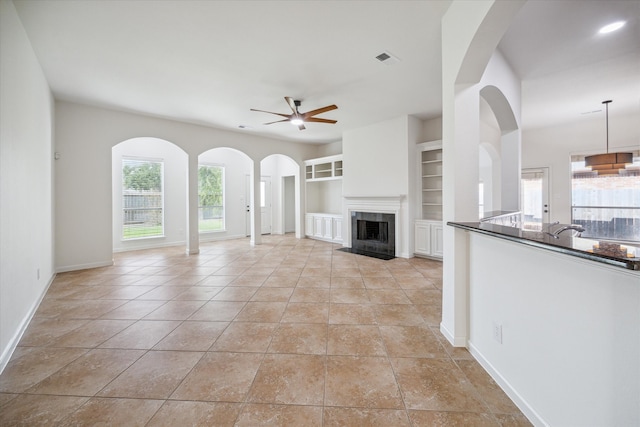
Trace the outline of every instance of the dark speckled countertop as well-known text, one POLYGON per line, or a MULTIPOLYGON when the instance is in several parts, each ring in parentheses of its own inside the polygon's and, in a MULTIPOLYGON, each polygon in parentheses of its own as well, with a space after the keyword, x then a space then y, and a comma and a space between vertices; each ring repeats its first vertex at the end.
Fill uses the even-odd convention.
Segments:
MULTIPOLYGON (((529 230, 488 223, 474 222, 448 222, 447 225, 466 230, 480 233, 540 248, 595 261, 632 270, 640 270, 640 245, 620 244, 608 241, 601 241, 578 237, 572 237, 570 229, 564 232, 557 239, 542 231, 529 230)), ((545 224, 542 229, 546 230, 549 225, 545 224)))

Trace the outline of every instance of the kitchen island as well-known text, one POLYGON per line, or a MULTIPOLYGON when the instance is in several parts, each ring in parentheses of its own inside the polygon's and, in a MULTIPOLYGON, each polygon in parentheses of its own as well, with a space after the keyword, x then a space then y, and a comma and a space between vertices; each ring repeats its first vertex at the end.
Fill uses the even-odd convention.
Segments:
POLYGON ((535 425, 568 426, 640 425, 640 294, 639 247, 631 245, 622 245, 571 236, 571 230, 560 232, 557 239, 545 232, 550 228, 546 226, 540 231, 526 230, 494 224, 475 222, 448 222, 458 237, 466 241, 467 276, 468 280, 466 295, 468 331, 467 346, 471 352, 535 425))

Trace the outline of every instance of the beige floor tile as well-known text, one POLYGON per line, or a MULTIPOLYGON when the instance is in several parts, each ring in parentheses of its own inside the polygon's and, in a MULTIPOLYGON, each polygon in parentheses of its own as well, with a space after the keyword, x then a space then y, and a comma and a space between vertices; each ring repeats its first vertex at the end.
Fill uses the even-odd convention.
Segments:
POLYGON ((331 289, 331 293, 330 298, 331 303, 340 303, 361 304, 370 302, 366 289, 331 289))
POLYGON ((171 286, 161 285, 146 293, 137 298, 139 300, 152 300, 169 301, 175 298, 190 288, 190 286, 171 286))
MULTIPOLYGON (((299 279, 299 273, 291 275, 283 276, 279 276, 275 274, 278 270, 275 271, 270 277, 266 279, 262 286, 263 288, 272 287, 295 287, 299 279)), ((302 271, 301 267, 300 269, 295 269, 302 271)))
POLYGON ((367 276, 363 277, 364 284, 367 289, 401 289, 400 286, 392 276, 389 272, 389 277, 380 276, 376 275, 371 277, 367 276))
POLYGON ((257 373, 248 398, 248 402, 263 403, 307 405, 322 405, 324 392, 325 356, 309 355, 267 354, 257 373))
POLYGON ((34 318, 29 325, 20 341, 20 346, 46 346, 60 337, 90 322, 90 320, 62 319, 34 318))
POLYGON ((325 398, 325 406, 398 409, 404 409, 399 390, 390 364, 386 357, 340 356, 327 356, 327 368, 325 398))
POLYGON ((421 315, 425 322, 429 325, 435 326, 439 327, 442 319, 442 312, 441 305, 413 305, 416 309, 421 315))
POLYGON ((74 360, 86 353, 87 349, 73 348, 37 348, 30 349, 21 356, 17 354, 19 349, 14 353, 14 357, 9 362, 0 376, 0 391, 19 393, 38 383, 48 377, 74 360))
POLYGON ((419 311, 413 305, 407 305, 401 304, 399 305, 375 305, 372 309, 375 315, 376 321, 381 325, 393 325, 414 326, 423 325, 425 322, 419 311))
POLYGON ((115 266, 57 274, 0 379, 0 425, 84 425, 91 424, 169 426, 182 425, 259 426, 263 425, 328 426, 485 425, 530 426, 528 421, 464 348, 453 348, 440 332, 441 310, 442 263, 419 258, 383 260, 337 251, 342 246, 288 235, 262 235, 262 245, 251 246, 248 239, 201 243, 198 255, 186 255, 180 246, 114 254, 115 266))
POLYGON ((237 403, 204 402, 176 401, 167 401, 160 409, 146 426, 151 427, 199 426, 222 427, 229 427, 234 426, 234 423, 240 411, 241 404, 237 403))
POLYGON ((248 302, 242 310, 236 317, 235 321, 252 322, 277 323, 281 319, 287 304, 286 302, 248 302))
POLYGON ((171 396, 172 400, 214 401, 233 402, 243 402, 252 384, 263 357, 263 354, 251 353, 238 353, 212 352, 206 353, 171 396))
POLYGON ((296 323, 281 324, 273 337, 268 350, 269 353, 308 354, 326 354, 327 348, 327 329, 326 324, 296 323))
POLYGON ((342 288, 343 289, 364 289, 365 287, 363 279, 360 277, 351 277, 331 276, 331 288, 334 289, 342 288))
POLYGON ((262 288, 258 289, 252 297, 250 301, 261 301, 266 302, 273 301, 288 302, 294 290, 294 287, 288 288, 281 287, 275 288, 262 288))
POLYGON ((281 320, 281 323, 316 323, 327 324, 329 315, 329 303, 306 303, 290 302, 287 306, 281 320))
POLYGON ((469 426, 478 427, 499 427, 500 425, 497 421, 491 414, 483 413, 459 412, 418 411, 413 410, 409 412, 409 417, 414 427, 465 427, 469 426))
POLYGON ((376 356, 386 356, 386 351, 380 333, 378 326, 374 325, 329 325, 328 332, 328 337, 327 354, 332 355, 376 356))
POLYGON ((389 357, 417 357, 444 358, 448 355, 428 326, 380 326, 380 331, 386 347, 389 357))
POLYGON ((99 392, 103 387, 111 381, 143 355, 145 351, 137 350, 94 349, 81 356, 66 366, 29 389, 28 393, 85 396, 92 396, 99 392))
POLYGON ((145 316, 144 320, 186 320, 206 303, 204 301, 182 300, 178 300, 176 301, 168 301, 167 303, 145 316))
POLYGON ((409 358, 393 358, 391 361, 401 388, 405 404, 408 409, 444 411, 464 411, 480 413, 488 412, 488 409, 478 397, 475 390, 460 370, 456 369, 455 363, 449 359, 409 358))
POLYGON ((211 348, 211 351, 234 352, 255 352, 262 353, 266 352, 278 327, 277 323, 234 322, 233 322, 232 322, 220 336, 211 348))
POLYGON ((411 301, 407 297, 404 291, 400 289, 368 289, 367 292, 369 299, 372 304, 411 304, 411 301))
POLYGON ((329 324, 377 324, 376 318, 373 310, 373 306, 366 304, 334 304, 330 304, 329 324))
POLYGON ((181 323, 177 321, 146 320, 140 320, 100 345, 100 348, 127 349, 150 349, 171 332, 181 323))
POLYGON ((196 352, 172 351, 149 351, 129 367, 98 393, 99 396, 106 397, 140 398, 149 399, 166 399, 175 389, 201 358, 204 353, 196 352))
POLYGON ((134 300, 128 302, 101 316, 102 319, 114 319, 137 320, 141 319, 145 316, 166 303, 166 301, 156 300, 134 300))
POLYGON ((318 288, 304 288, 296 287, 290 298, 290 302, 307 302, 328 303, 330 300, 330 289, 318 288))
POLYGON ((458 360, 457 364, 478 392, 481 398, 487 405, 491 413, 518 414, 520 411, 504 392, 481 366, 474 360, 458 360))
POLYGON ((61 426, 88 426, 97 424, 115 426, 145 426, 150 419, 163 404, 163 400, 133 399, 92 398, 61 423, 61 426))
POLYGON ((442 292, 437 289, 406 289, 405 292, 413 304, 419 304, 436 305, 441 306, 442 302, 442 292))
POLYGON ((409 427, 411 426, 405 410, 361 408, 326 407, 324 410, 324 427, 341 427, 350 426, 357 427, 361 426, 376 427, 409 427))
POLYGON ((296 287, 299 288, 317 288, 330 289, 330 277, 327 271, 325 269, 325 276, 301 276, 298 281, 296 287))
POLYGON ((230 286, 256 287, 260 287, 268 277, 267 275, 242 275, 238 277, 233 281, 228 285, 230 286))
POLYGON ((6 405, 0 412, 0 425, 4 427, 17 426, 46 426, 59 425, 70 413, 74 411, 87 401, 89 397, 34 395, 22 394, 12 400, 10 405, 6 405))
POLYGON ((187 321, 181 324, 157 344, 152 349, 157 350, 195 351, 207 351, 229 324, 229 322, 213 322, 191 321, 187 321))
POLYGON ((318 406, 282 405, 258 404, 248 404, 242 409, 235 426, 240 427, 273 426, 293 426, 316 427, 321 427, 323 418, 322 408, 318 406))
POLYGON ((135 321, 129 320, 104 320, 99 319, 92 320, 80 327, 68 333, 51 343, 52 347, 72 347, 91 348, 96 347, 131 325, 135 321))
POLYGON ((208 321, 229 321, 233 320, 246 304, 245 302, 210 301, 204 305, 189 318, 189 320, 208 321))

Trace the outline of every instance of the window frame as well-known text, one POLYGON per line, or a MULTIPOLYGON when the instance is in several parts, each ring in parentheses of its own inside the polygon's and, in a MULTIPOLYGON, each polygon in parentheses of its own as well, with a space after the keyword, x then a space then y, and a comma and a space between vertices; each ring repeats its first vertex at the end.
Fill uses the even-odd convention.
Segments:
POLYGON ((165 166, 163 158, 146 157, 136 156, 122 156, 121 161, 120 173, 121 175, 121 201, 122 205, 120 211, 121 216, 120 227, 120 240, 123 242, 134 241, 148 239, 156 239, 165 237, 165 166), (125 211, 126 207, 125 198, 125 191, 126 191, 124 183, 124 166, 127 161, 154 163, 160 164, 160 192, 161 201, 159 209, 160 209, 160 222, 161 230, 160 234, 150 235, 146 235, 135 237, 125 237, 125 220, 126 216, 125 211))
POLYGON ((226 167, 224 163, 200 162, 198 164, 198 234, 204 234, 226 232, 226 167), (217 168, 221 168, 221 187, 222 193, 221 197, 222 203, 221 209, 222 219, 222 224, 220 229, 206 230, 201 230, 201 211, 204 207, 200 205, 200 167, 217 168))

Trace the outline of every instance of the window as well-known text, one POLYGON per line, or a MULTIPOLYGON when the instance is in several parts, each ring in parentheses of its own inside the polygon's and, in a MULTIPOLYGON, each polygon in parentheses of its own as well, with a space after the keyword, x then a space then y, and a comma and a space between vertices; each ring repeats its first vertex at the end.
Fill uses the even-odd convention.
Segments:
POLYGON ((640 242, 640 152, 636 151, 633 158, 634 162, 619 174, 611 175, 598 175, 585 167, 584 156, 572 156, 572 223, 582 225, 585 229, 581 236, 596 239, 640 242))
POLYGON ((198 175, 199 221, 199 232, 204 232, 221 231, 225 230, 224 199, 224 166, 199 164, 198 175))
POLYGON ((163 219, 163 161, 157 160, 122 158, 122 172, 123 198, 122 202, 123 210, 123 229, 122 236, 123 240, 164 236, 163 219))

